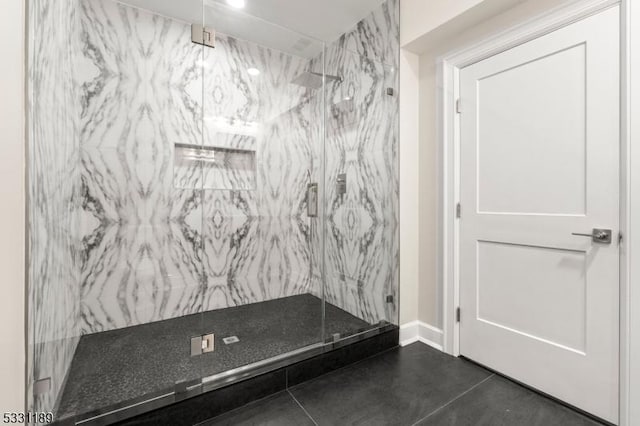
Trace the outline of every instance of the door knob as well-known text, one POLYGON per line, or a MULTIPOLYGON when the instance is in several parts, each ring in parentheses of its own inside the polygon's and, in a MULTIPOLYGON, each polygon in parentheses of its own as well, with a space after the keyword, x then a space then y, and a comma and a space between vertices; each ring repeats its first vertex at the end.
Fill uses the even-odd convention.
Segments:
POLYGON ((572 233, 572 235, 579 236, 584 236, 592 238, 592 242, 603 244, 611 244, 612 240, 612 232, 610 229, 606 229, 594 228, 590 234, 580 233, 572 233))

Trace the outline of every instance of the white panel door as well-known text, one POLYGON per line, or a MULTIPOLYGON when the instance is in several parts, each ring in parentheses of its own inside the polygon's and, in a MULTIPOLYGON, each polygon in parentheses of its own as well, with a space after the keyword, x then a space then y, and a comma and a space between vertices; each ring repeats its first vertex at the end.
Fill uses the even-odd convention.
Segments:
POLYGON ((462 215, 460 222, 460 352, 464 356, 613 423, 618 421, 619 283, 619 8, 615 7, 460 70, 461 121, 460 196, 462 215), (613 237, 609 245, 573 233, 590 234, 594 228, 611 229, 613 237))

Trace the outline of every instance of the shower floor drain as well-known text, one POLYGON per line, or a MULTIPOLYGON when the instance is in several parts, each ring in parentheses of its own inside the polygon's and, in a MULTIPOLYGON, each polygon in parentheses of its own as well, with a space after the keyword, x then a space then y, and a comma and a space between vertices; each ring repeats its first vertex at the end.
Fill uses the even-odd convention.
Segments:
POLYGON ((231 344, 239 342, 239 338, 236 336, 231 336, 229 337, 223 338, 223 342, 228 345, 229 344, 231 344))

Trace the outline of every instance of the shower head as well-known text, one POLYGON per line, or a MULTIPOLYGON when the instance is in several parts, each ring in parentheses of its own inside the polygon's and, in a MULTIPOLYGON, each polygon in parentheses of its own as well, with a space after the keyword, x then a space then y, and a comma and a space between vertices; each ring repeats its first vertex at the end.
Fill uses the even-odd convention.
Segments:
MULTIPOLYGON (((309 71, 307 71, 293 79, 291 83, 310 89, 317 89, 322 87, 323 81, 323 74, 309 71)), ((327 81, 335 81, 339 83, 343 81, 342 77, 331 75, 324 75, 327 81)))

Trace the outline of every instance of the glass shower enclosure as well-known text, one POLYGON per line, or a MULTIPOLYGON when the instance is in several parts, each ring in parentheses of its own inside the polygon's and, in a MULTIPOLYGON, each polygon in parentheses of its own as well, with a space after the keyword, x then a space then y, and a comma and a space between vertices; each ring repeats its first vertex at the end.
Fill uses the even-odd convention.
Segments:
POLYGON ((224 0, 161 2, 149 0, 28 0, 28 113, 29 225, 27 409, 34 412, 52 412, 58 421, 86 421, 151 401, 174 401, 191 393, 210 390, 260 371, 322 353, 336 343, 345 343, 398 324, 398 104, 397 100, 398 0, 378 1, 352 28, 333 40, 321 40, 289 29, 257 8, 237 9, 224 0))

